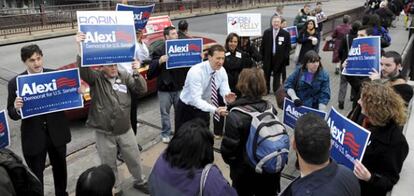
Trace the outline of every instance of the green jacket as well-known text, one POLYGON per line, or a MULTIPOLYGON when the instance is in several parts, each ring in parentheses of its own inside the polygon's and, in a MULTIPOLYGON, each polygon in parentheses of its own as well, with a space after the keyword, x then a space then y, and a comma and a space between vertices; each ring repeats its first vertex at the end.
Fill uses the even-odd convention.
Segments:
POLYGON ((295 16, 294 22, 294 26, 298 26, 297 27, 298 32, 302 30, 303 27, 307 20, 308 14, 304 13, 303 9, 302 8, 296 17, 295 16))
POLYGON ((97 129, 102 132, 112 135, 120 135, 126 133, 131 128, 130 121, 131 97, 131 91, 139 95, 145 94, 147 90, 146 80, 141 75, 134 77, 130 74, 125 72, 119 72, 118 76, 115 79, 115 83, 113 86, 110 80, 106 77, 102 71, 97 70, 93 70, 87 67, 81 67, 81 57, 77 55, 77 63, 80 70, 80 75, 82 79, 89 84, 91 97, 91 103, 87 120, 86 125, 97 129), (119 90, 114 90, 116 84, 119 90))

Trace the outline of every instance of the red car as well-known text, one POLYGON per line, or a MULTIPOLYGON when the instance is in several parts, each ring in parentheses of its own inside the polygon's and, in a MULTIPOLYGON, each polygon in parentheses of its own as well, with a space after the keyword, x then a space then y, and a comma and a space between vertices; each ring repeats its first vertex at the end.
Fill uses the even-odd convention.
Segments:
MULTIPOLYGON (((91 98, 89 94, 89 85, 85 81, 81 81, 81 85, 85 86, 86 92, 83 96, 84 100, 84 106, 83 108, 65 111, 66 116, 69 120, 73 120, 82 119, 86 118, 88 113, 90 104, 91 98)), ((143 42, 149 47, 150 53, 157 45, 161 44, 164 38, 162 31, 148 33, 144 32, 143 42)), ((157 92, 157 78, 155 78, 150 80, 146 80, 148 92, 144 96, 157 92)), ((210 46, 216 44, 217 42, 211 39, 199 36, 192 36, 195 38, 203 38, 203 49, 206 57, 206 52, 210 46)), ((146 79, 146 77, 149 65, 145 63, 139 70, 141 75, 146 79)), ((75 68, 77 67, 76 62, 60 67, 59 69, 64 69, 75 68)), ((95 67, 91 69, 99 69, 95 67)), ((150 20, 147 25, 147 27, 150 23, 150 20)), ((159 18, 158 16, 153 18, 159 18)))

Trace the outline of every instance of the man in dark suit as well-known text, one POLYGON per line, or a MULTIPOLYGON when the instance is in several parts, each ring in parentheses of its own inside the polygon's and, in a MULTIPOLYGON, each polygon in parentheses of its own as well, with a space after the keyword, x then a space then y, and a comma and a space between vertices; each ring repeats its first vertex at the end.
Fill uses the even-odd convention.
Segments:
MULTIPOLYGON (((66 149, 66 144, 71 141, 71 135, 68 122, 63 112, 55 112, 53 113, 45 114, 28 118, 22 120, 21 125, 21 139, 23 155, 28 166, 43 184, 43 174, 45 167, 46 154, 48 154, 52 167, 55 191, 56 196, 66 196, 68 195, 66 191, 67 183, 66 149)), ((54 71, 52 70, 43 68, 43 54, 40 48, 36 45, 32 44, 21 48, 21 59, 27 67, 27 70, 19 75, 33 74, 54 71)), ((9 117, 14 120, 18 120, 21 119, 20 110, 23 106, 24 102, 22 98, 16 95, 16 76, 8 82, 8 97, 7 108, 9 117)))
POLYGON ((270 93, 270 77, 273 71, 273 91, 276 92, 280 85, 280 77, 284 66, 289 63, 289 58, 291 46, 290 38, 290 34, 285 30, 281 28, 281 17, 273 15, 271 19, 272 28, 266 29, 263 34, 260 49, 260 51, 263 57, 263 67, 265 74, 268 93, 270 93))

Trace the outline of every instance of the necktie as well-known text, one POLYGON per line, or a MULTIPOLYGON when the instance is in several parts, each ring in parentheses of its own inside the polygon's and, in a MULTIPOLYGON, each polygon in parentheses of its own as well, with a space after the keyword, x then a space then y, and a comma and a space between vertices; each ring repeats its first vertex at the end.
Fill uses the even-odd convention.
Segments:
POLYGON ((276 30, 272 30, 274 31, 273 34, 273 48, 272 53, 275 54, 276 52, 276 39, 278 32, 276 30))
MULTIPOLYGON (((215 81, 216 72, 213 72, 211 76, 211 102, 215 107, 219 107, 218 100, 217 91, 217 87, 215 81)), ((213 116, 216 121, 219 121, 220 119, 220 117, 218 113, 214 113, 214 116, 213 116)))

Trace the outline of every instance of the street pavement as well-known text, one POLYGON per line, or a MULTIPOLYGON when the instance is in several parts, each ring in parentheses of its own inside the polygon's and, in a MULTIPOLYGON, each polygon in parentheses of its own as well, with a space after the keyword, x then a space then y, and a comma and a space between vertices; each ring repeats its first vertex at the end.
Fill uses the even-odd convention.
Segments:
MULTIPOLYGON (((142 153, 144 174, 148 175, 155 161, 166 145, 159 142, 160 124, 159 104, 156 95, 152 95, 141 100, 138 111, 138 117, 140 122, 137 140, 145 149, 142 153)), ((72 141, 68 146, 68 155, 67 159, 68 167, 68 190, 73 196, 78 176, 89 167, 99 165, 99 160, 94 143, 94 139, 93 132, 84 126, 84 121, 72 122, 71 128, 72 132, 72 141)), ((47 67, 55 68, 65 64, 72 63, 75 59, 75 45, 73 36, 63 37, 38 41, 33 41, 44 49, 45 63, 47 67)), ((0 64, 0 102, 1 108, 5 108, 7 97, 7 80, 24 70, 24 66, 19 59, 19 48, 28 43, 4 46, 0 47, 0 56, 3 56, 3 60, 0 64)), ((190 33, 196 35, 202 35, 214 39, 223 44, 227 33, 225 25, 225 13, 186 19, 190 25, 190 33)), ((339 76, 334 74, 334 68, 330 62, 332 53, 321 51, 322 61, 325 68, 329 71, 331 79, 331 89, 332 93, 331 98, 330 105, 337 106, 337 96, 339 85, 339 76)), ((329 15, 361 6, 364 2, 355 0, 333 0, 323 4, 324 12, 329 15)), ((391 30, 391 34, 393 42, 389 49, 391 49, 401 52, 407 41, 408 34, 402 26, 402 22, 397 22, 397 28, 391 30)), ((132 188, 132 179, 124 164, 119 163, 119 169, 120 173, 125 180, 123 184, 124 195, 144 195, 132 188)), ((20 132, 19 133, 20 121, 9 121, 12 129, 12 144, 11 149, 21 155, 20 132)), ((262 13, 262 31, 269 26, 268 22, 274 11, 274 7, 265 8, 240 11, 244 13, 262 13)), ((45 172, 45 195, 53 195, 53 179, 51 169, 49 166, 45 172)), ((296 13, 302 5, 292 5, 284 7, 284 15, 291 25, 296 13)), ((220 153, 215 153, 215 162, 222 171, 224 176, 230 181, 228 167, 222 160, 220 153)), ((293 167, 292 163, 283 171, 289 175, 295 176, 298 174, 293 167)), ((341 111, 344 114, 350 110, 350 104, 348 97, 345 109, 341 111)), ((275 100, 273 96, 267 96, 264 98, 275 104, 275 100)), ((285 187, 289 180, 283 178, 281 187, 285 187)), ((295 158, 293 153, 291 153, 289 162, 294 163, 295 158)), ((293 63, 288 68, 288 73, 292 73, 293 67, 293 63)), ((215 145, 218 149, 221 141, 217 140, 215 145)), ((179 21, 172 21, 176 24, 179 21)), ((279 118, 281 112, 279 109, 279 118)))

